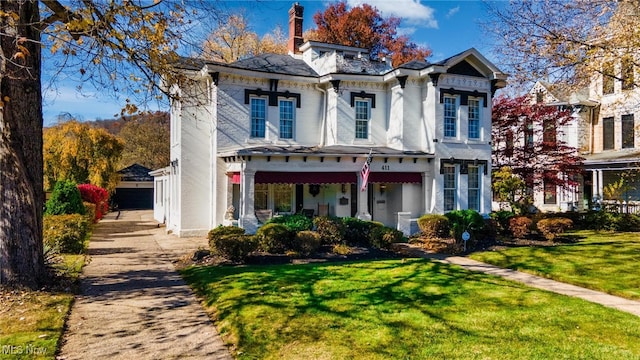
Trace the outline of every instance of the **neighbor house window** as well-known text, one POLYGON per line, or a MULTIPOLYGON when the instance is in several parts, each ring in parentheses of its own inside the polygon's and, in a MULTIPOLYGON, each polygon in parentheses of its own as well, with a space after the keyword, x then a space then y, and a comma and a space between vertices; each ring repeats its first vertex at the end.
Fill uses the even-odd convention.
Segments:
POLYGON ((634 114, 628 114, 626 115, 622 115, 621 122, 622 127, 622 148, 634 148, 635 146, 634 140, 635 136, 634 114))
POLYGON ((370 102, 367 100, 355 100, 354 104, 355 108, 355 139, 368 139, 369 130, 370 110, 370 102))
POLYGON ((555 183, 549 179, 546 178, 547 177, 554 176, 550 174, 544 174, 546 175, 545 179, 544 180, 544 204, 557 204, 557 187, 555 183))
POLYGON ((451 211, 455 210, 456 198, 456 170, 455 165, 451 165, 445 164, 443 169, 444 183, 444 211, 451 211))
POLYGON ((614 149, 614 117, 607 117, 603 119, 603 150, 609 150, 614 149))
POLYGON ((534 145, 534 128, 533 123, 531 119, 526 119, 525 122, 525 148, 530 150, 533 149, 534 145))
POLYGON ((603 71, 602 78, 603 76, 602 85, 602 91, 603 95, 610 94, 614 94, 614 86, 615 80, 614 82, 615 77, 614 68, 612 64, 608 64, 603 67, 603 71))
POLYGON ((556 142, 556 124, 555 119, 543 119, 543 143, 545 147, 551 147, 555 146, 556 142))
POLYGON ((280 124, 279 128, 280 132, 280 138, 285 139, 293 139, 294 129, 294 110, 295 108, 293 100, 280 100, 279 104, 280 116, 280 124))
POLYGON ((505 156, 510 157, 514 156, 513 155, 514 147, 514 135, 512 131, 511 130, 507 130, 505 134, 505 156))
POLYGON ((469 132, 468 137, 471 139, 480 139, 480 99, 468 99, 468 130, 469 132))
POLYGON ((255 184, 254 189, 254 210, 264 210, 268 209, 268 184, 255 184))
POLYGON ((292 212, 292 196, 293 190, 291 184, 273 184, 274 194, 274 204, 276 212, 292 212))
POLYGON ((251 110, 251 137, 263 138, 265 137, 266 121, 266 100, 263 98, 252 98, 250 102, 251 110))
POLYGON ((479 166, 468 166, 468 209, 480 211, 480 175, 479 166))
POLYGON ((622 90, 629 90, 633 88, 634 84, 634 65, 633 61, 631 57, 627 56, 622 59, 621 64, 621 72, 622 86, 622 90))
POLYGON ((456 129, 457 117, 457 102, 455 97, 449 96, 444 96, 444 137, 456 137, 457 133, 456 129))

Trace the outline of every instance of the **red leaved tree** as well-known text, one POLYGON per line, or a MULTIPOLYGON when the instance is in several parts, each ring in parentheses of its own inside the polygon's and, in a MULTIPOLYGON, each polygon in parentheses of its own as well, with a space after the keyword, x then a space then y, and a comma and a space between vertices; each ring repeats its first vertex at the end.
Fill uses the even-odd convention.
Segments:
POLYGON ((89 202, 96 205, 95 221, 99 221, 108 211, 108 205, 109 195, 107 191, 103 188, 90 184, 81 184, 77 186, 80 192, 83 201, 89 202))
POLYGON ((526 96, 512 98, 501 96, 494 99, 492 113, 492 168, 497 169, 507 167, 511 169, 512 173, 523 179, 531 189, 539 188, 545 184, 550 184, 566 188, 576 185, 577 175, 581 174, 582 170, 583 159, 576 148, 568 145, 564 138, 564 130, 573 120, 570 110, 541 104, 532 104, 530 98, 526 96))
POLYGON ((390 56, 394 67, 412 60, 424 60, 432 54, 431 50, 411 42, 408 36, 398 35, 397 28, 400 23, 400 18, 394 17, 383 18, 377 8, 365 3, 348 9, 346 2, 342 1, 328 6, 324 12, 319 11, 313 17, 318 29, 312 32, 315 40, 330 43, 363 48, 367 49, 374 60, 386 56, 390 56))

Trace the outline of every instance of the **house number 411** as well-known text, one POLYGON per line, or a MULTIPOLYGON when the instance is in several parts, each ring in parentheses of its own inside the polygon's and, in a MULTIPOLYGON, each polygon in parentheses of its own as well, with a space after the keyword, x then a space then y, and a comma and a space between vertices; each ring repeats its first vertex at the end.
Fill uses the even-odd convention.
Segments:
POLYGON ((382 165, 381 168, 383 170, 390 170, 390 165, 382 165))

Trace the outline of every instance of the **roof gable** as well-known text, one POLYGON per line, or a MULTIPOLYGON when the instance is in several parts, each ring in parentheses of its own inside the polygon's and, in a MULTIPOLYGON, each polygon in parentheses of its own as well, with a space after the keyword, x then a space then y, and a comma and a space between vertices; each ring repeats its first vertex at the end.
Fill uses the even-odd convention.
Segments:
POLYGON ((483 77, 487 77, 481 73, 473 66, 472 66, 468 61, 464 60, 450 67, 447 71, 447 73, 461 75, 485 78, 483 77))

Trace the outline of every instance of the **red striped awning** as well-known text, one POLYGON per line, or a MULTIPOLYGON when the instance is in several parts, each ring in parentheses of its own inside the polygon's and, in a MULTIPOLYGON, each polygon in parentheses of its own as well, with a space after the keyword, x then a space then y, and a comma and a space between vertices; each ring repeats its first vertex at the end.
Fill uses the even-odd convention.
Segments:
POLYGON ((368 182, 373 183, 422 183, 422 173, 416 172, 371 172, 369 175, 368 182))
POLYGON ((357 183, 357 177, 356 172, 275 172, 270 172, 260 171, 255 173, 255 183, 296 184, 308 184, 357 183))

